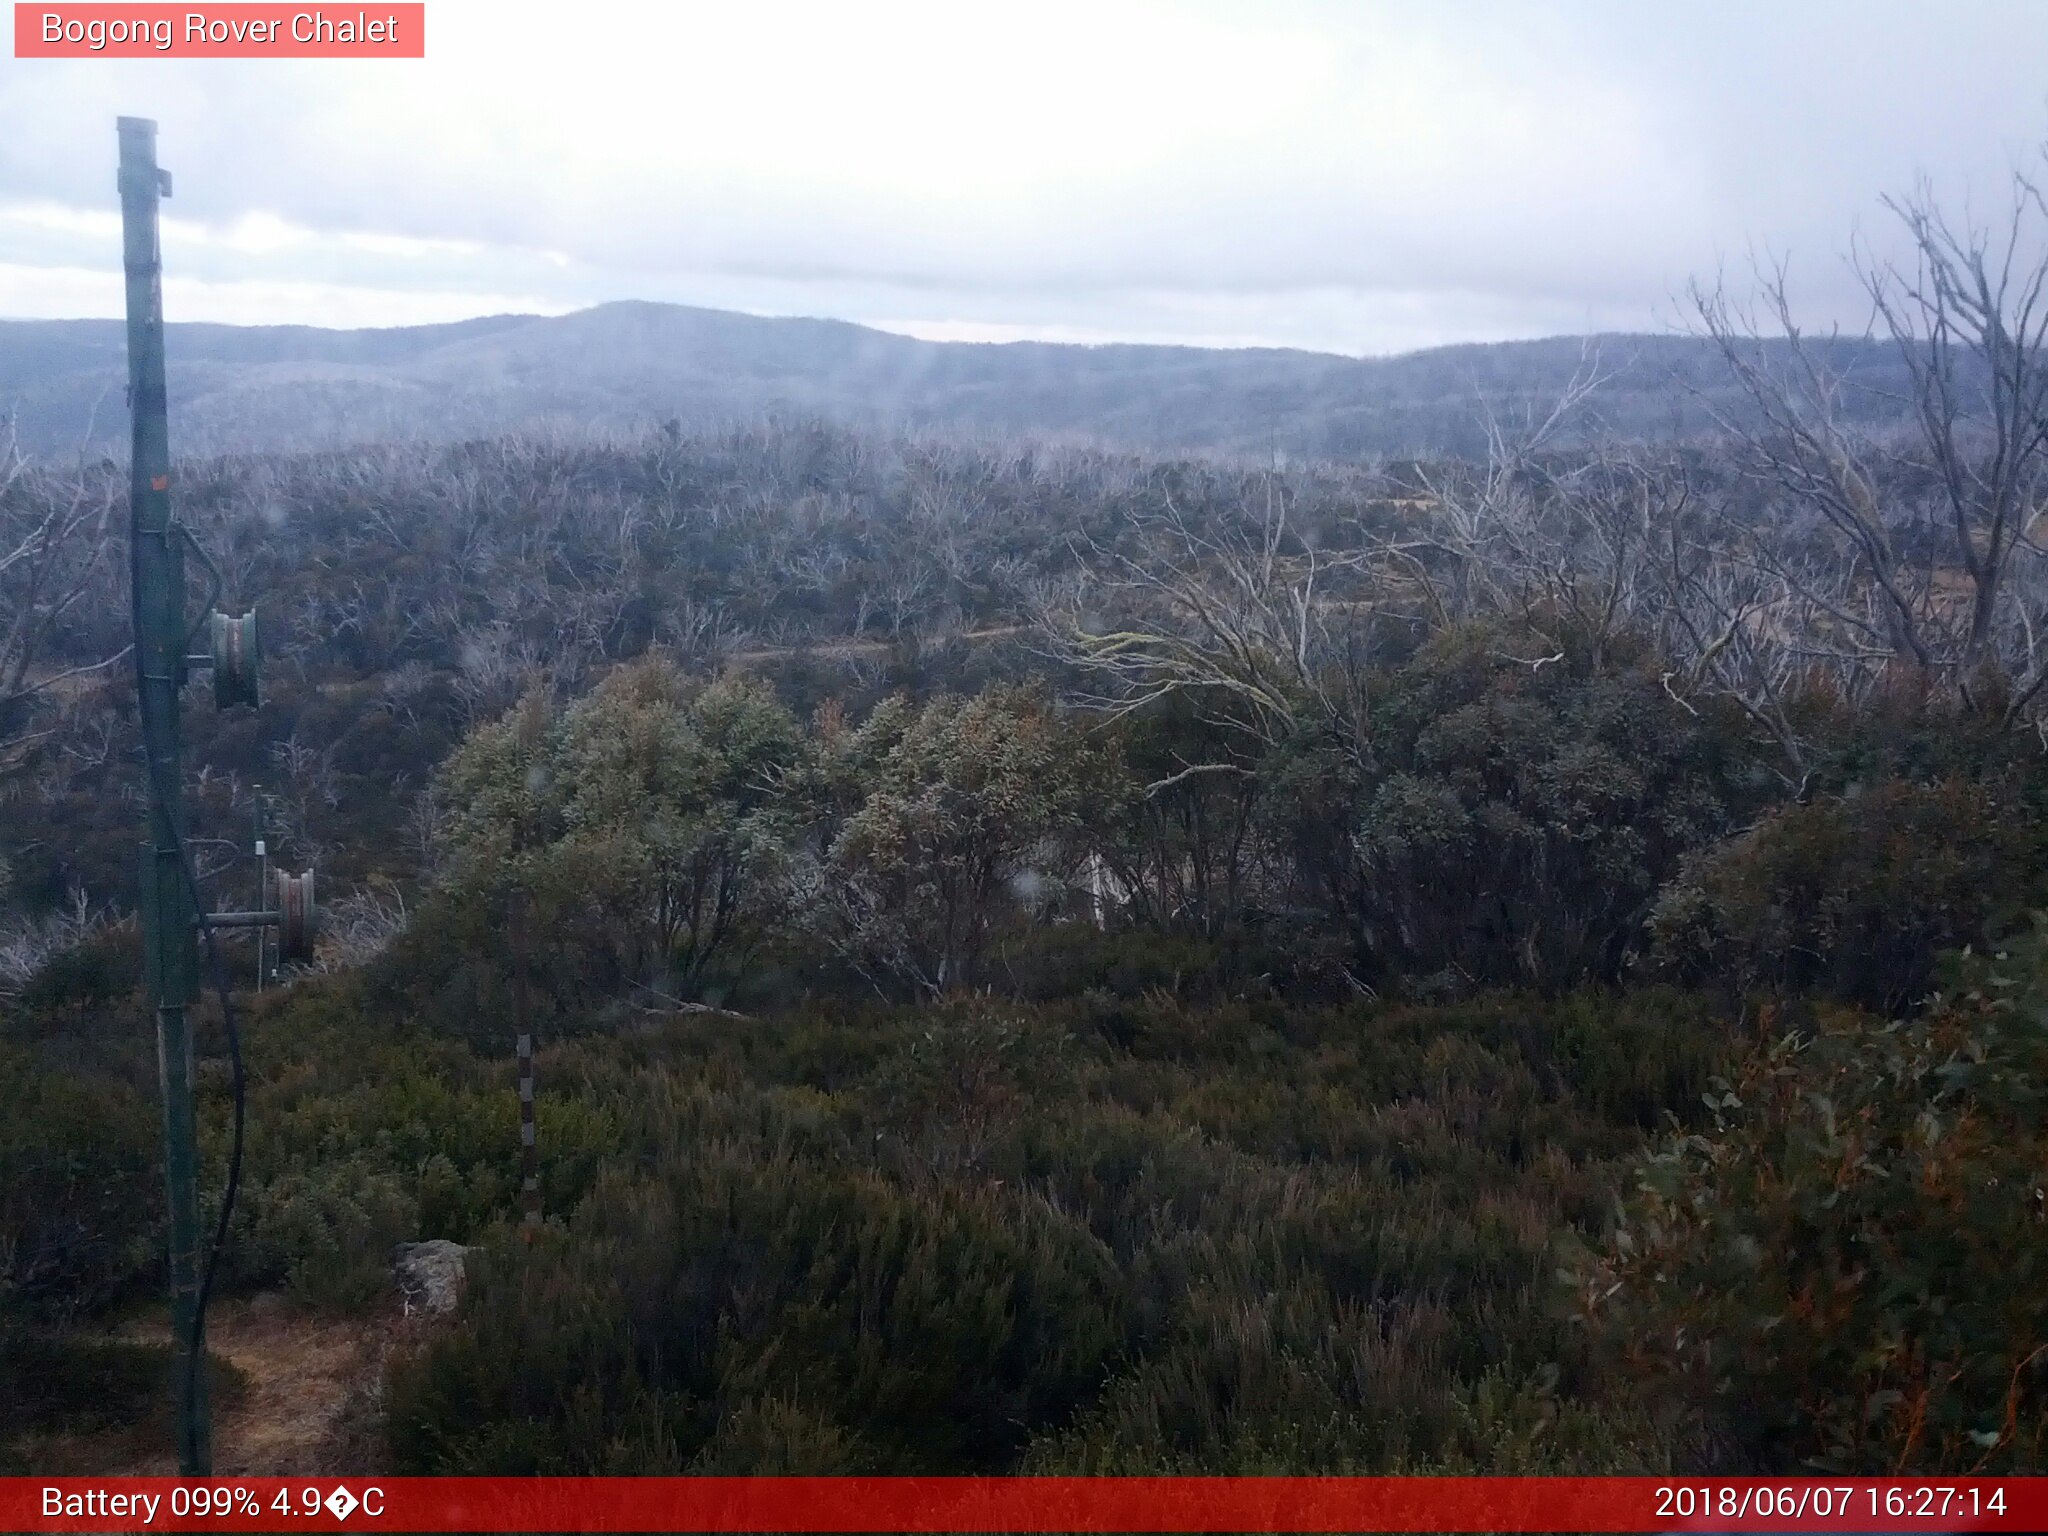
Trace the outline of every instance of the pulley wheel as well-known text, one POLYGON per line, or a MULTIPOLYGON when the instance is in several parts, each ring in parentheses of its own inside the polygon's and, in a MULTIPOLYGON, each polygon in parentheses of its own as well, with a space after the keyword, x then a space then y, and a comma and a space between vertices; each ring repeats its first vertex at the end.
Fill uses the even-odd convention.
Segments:
POLYGON ((257 705, 259 701, 260 648, 256 612, 252 610, 240 617, 216 611, 210 615, 212 663, 217 706, 224 709, 238 704, 257 705))
POLYGON ((309 870, 295 876, 281 869, 274 872, 276 909, 281 915, 278 929, 279 957, 282 961, 297 962, 311 959, 318 928, 318 912, 315 900, 313 871, 309 870))

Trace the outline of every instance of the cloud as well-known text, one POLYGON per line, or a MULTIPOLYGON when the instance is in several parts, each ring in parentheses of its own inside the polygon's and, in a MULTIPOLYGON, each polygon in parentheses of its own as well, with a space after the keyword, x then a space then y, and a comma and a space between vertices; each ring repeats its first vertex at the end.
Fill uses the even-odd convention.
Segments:
MULTIPOLYGON (((437 291, 253 278, 223 284, 195 278, 168 276, 164 282, 164 308, 169 320, 252 325, 314 324, 339 328, 436 324, 489 314, 523 313, 552 314, 575 308, 538 294, 455 290, 437 291)), ((124 293, 120 273, 81 267, 44 266, 30 267, 0 261, 0 314, 19 319, 119 317, 124 293)))
MULTIPOLYGON (((1816 312, 1846 317, 1854 296, 1837 256, 1878 195, 1925 169, 1945 186, 1988 188, 2048 125, 2048 94, 2036 79, 2048 15, 2034 0, 1927 7, 1900 3, 1667 6, 1307 3, 796 4, 617 6, 434 0, 426 61, 8 61, 0 64, 0 261, 52 271, 111 261, 101 220, 112 210, 113 115, 156 115, 177 187, 165 249, 206 282, 268 284, 271 306, 294 280, 372 295, 420 292, 426 305, 527 293, 556 308, 632 295, 933 327, 1195 339, 1225 336, 1364 351, 1586 323, 1657 327, 1686 279, 1761 240, 1792 251, 1816 312)), ((30 278, 0 296, 48 310, 65 279, 36 299, 30 278)))

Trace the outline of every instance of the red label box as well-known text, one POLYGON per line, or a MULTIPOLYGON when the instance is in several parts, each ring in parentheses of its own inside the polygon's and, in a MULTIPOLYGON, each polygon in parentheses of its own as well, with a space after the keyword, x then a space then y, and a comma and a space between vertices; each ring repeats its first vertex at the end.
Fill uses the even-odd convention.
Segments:
POLYGON ((24 58, 425 58, 425 3, 378 3, 330 6, 253 3, 182 5, 99 3, 25 3, 14 4, 14 55, 24 58))

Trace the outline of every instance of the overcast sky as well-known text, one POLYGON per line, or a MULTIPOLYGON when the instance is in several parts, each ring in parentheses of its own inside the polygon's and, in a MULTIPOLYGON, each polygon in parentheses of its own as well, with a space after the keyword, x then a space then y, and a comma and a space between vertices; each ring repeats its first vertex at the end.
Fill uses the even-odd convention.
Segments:
POLYGON ((1407 3, 1140 3, 601 3, 429 0, 425 61, 0 61, 0 317, 114 316, 120 312, 114 116, 154 116, 177 193, 164 211, 169 318, 381 326, 644 297, 761 313, 833 316, 934 338, 1108 340, 1287 345, 1358 354, 1596 329, 1668 330, 1686 278, 1744 264, 1753 245, 1788 253, 1807 314, 1862 325, 1842 256, 1853 232, 1884 238, 1879 196, 1926 175, 1952 197, 1995 211, 2008 173, 2048 136, 2048 0, 1407 3))

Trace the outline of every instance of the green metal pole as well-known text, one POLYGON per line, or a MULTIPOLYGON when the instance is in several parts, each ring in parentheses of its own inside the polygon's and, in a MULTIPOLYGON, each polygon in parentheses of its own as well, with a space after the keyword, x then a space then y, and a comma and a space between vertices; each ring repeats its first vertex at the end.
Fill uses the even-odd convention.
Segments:
POLYGON ((203 1366, 203 1340, 193 1337, 201 1270, 192 1038, 186 1008, 197 996, 196 914, 185 879, 178 800, 181 783, 179 693, 185 674, 186 633, 183 546, 172 520, 157 201, 169 191, 169 177, 157 167, 154 121, 125 117, 118 120, 132 439, 131 490, 131 561, 139 699, 145 742, 149 837, 143 848, 141 893, 146 981, 155 1015, 163 1105, 168 1196, 171 1321, 177 1353, 179 1467, 186 1476, 211 1472, 209 1417, 203 1366))

